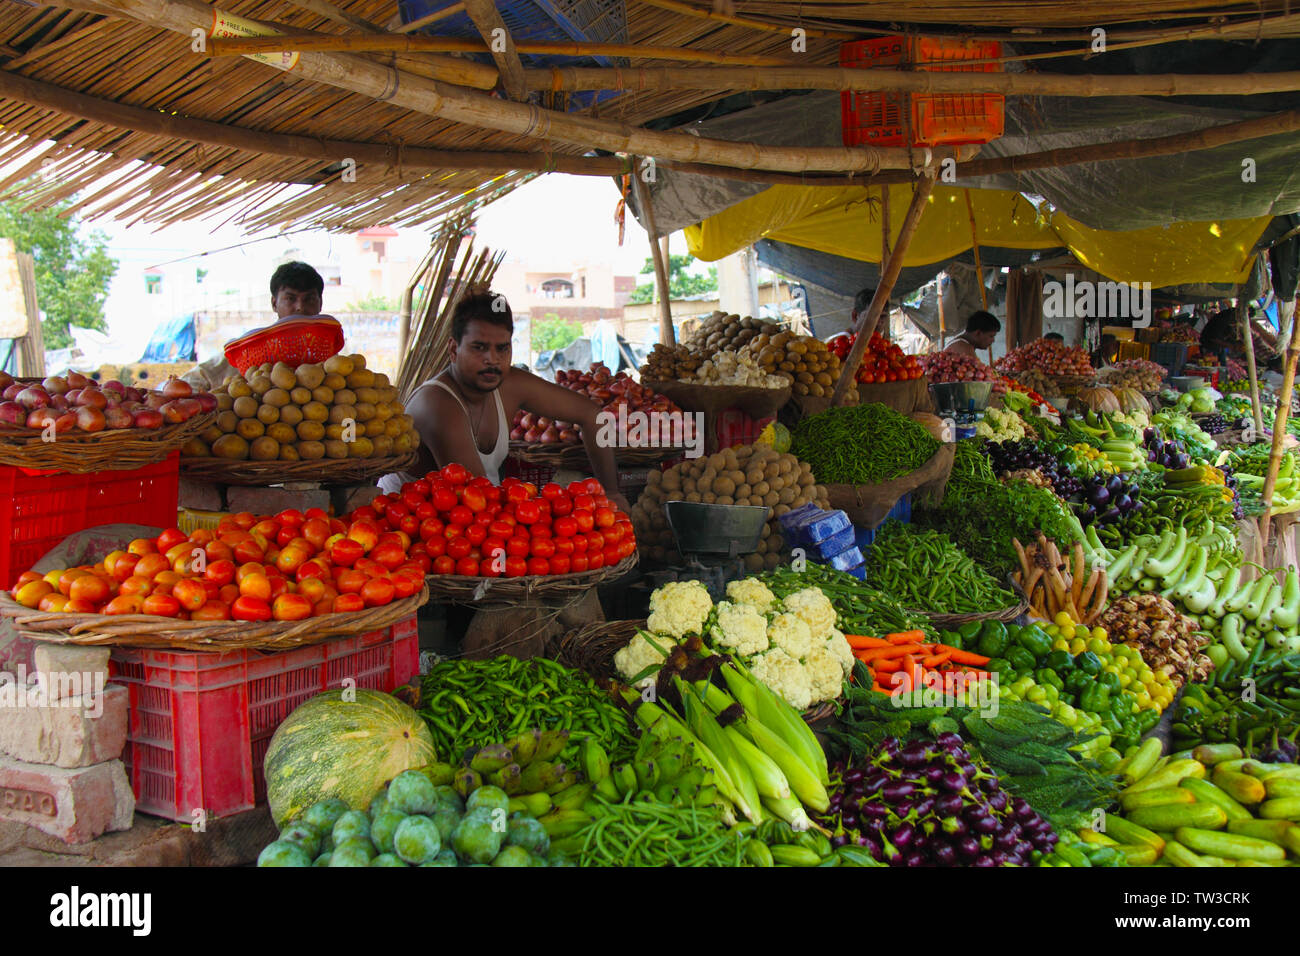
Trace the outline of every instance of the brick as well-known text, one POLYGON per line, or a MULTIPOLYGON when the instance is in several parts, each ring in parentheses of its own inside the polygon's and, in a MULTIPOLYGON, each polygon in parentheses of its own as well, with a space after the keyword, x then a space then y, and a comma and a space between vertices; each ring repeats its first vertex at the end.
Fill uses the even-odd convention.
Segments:
POLYGON ((130 829, 132 822, 135 802, 122 762, 117 760, 82 768, 68 769, 32 764, 0 756, 0 821, 11 821, 25 824, 68 843, 86 843, 106 832, 130 829))
POLYGON ((84 647, 39 643, 33 654, 35 669, 38 677, 45 685, 50 700, 58 700, 68 692, 85 688, 106 686, 108 680, 111 649, 107 647, 84 647))
POLYGON ((288 508, 307 509, 317 507, 327 510, 330 506, 330 492, 318 488, 297 490, 287 488, 230 487, 227 491, 228 509, 232 512, 246 511, 258 515, 271 515, 288 508))
POLYGON ((193 480, 182 477, 179 482, 178 495, 178 506, 203 511, 223 511, 222 486, 207 482, 193 480))
POLYGON ((108 684, 100 701, 84 695, 81 699, 63 699, 45 706, 6 707, 0 710, 0 752, 23 762, 67 768, 85 767, 118 759, 124 748, 128 725, 129 691, 123 684, 108 684))

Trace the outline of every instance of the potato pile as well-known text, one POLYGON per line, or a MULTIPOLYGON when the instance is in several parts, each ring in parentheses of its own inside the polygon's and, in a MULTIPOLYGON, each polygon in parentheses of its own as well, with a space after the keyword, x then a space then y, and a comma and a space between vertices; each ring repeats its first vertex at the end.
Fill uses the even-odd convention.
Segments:
POLYGON ((667 382, 691 379, 704 361, 704 356, 696 354, 684 345, 667 346, 661 343, 655 345, 640 370, 641 381, 667 382))
POLYGON ((678 500, 718 504, 766 506, 770 511, 757 552, 745 556, 746 566, 753 571, 776 568, 786 547, 776 518, 811 501, 824 509, 829 507, 825 486, 818 486, 810 466, 787 453, 782 455, 769 445, 757 444, 728 448, 714 454, 680 463, 665 472, 650 471, 648 483, 632 510, 631 515, 639 546, 647 558, 661 563, 677 561, 676 546, 663 509, 664 502, 678 500))
POLYGON ((715 311, 705 319, 692 335, 682 342, 691 350, 707 356, 720 351, 738 351, 757 336, 764 335, 771 337, 779 332, 778 325, 763 320, 715 311))
POLYGON ((213 457, 231 460, 282 461, 359 458, 385 458, 404 455, 419 445, 412 418, 405 414, 397 393, 386 375, 368 370, 363 355, 339 355, 320 363, 294 367, 281 362, 253 367, 244 376, 232 375, 215 392, 219 409, 216 422, 184 447, 181 454, 192 457, 213 457))
POLYGON ((786 331, 773 334, 763 333, 754 337, 746 347, 763 370, 770 374, 783 374, 792 378, 792 391, 797 395, 810 395, 816 397, 830 397, 841 368, 841 359, 829 350, 825 343, 813 336, 802 336, 786 331))

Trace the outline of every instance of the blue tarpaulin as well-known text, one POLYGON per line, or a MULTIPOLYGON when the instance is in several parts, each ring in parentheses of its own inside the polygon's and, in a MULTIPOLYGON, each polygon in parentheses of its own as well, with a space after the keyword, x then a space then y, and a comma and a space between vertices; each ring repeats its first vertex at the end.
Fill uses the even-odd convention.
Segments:
POLYGON ((195 330, 194 313, 158 324, 140 362, 145 363, 171 363, 195 360, 196 334, 195 330))

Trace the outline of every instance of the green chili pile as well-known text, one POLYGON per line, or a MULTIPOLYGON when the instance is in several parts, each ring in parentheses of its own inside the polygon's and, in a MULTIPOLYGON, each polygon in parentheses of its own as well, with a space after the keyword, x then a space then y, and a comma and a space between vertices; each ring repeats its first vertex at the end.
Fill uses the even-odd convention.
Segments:
POLYGON ((867 558, 867 580, 906 607, 926 611, 945 613, 981 613, 1005 609, 1017 604, 1015 595, 979 567, 972 558, 960 550, 944 533, 923 530, 889 520, 878 531, 867 558))
POLYGON ((704 866, 737 867, 744 865, 747 836, 724 825, 720 811, 714 807, 681 809, 653 801, 633 801, 630 795, 624 802, 614 803, 598 799, 602 807, 588 827, 558 842, 579 867, 625 867, 704 866))
POLYGON ((522 660, 507 655, 489 661, 445 660, 433 665, 421 683, 421 697, 418 710, 432 734, 437 754, 458 755, 468 748, 488 746, 533 727, 571 731, 570 743, 557 760, 576 761, 580 739, 591 734, 601 740, 613 760, 630 757, 636 746, 636 735, 624 710, 587 675, 545 658, 522 660))
POLYGON ((838 484, 879 484, 901 477, 919 469, 940 449, 940 443, 919 423, 882 404, 871 403, 858 406, 835 407, 800 421, 793 430, 791 451, 796 457, 810 465, 818 482, 838 484))
POLYGON ((818 587, 836 609, 836 628, 845 633, 873 635, 919 630, 936 639, 937 634, 923 615, 908 610, 888 595, 865 584, 852 575, 825 565, 809 562, 803 571, 797 572, 784 565, 759 577, 780 600, 803 588, 818 587))

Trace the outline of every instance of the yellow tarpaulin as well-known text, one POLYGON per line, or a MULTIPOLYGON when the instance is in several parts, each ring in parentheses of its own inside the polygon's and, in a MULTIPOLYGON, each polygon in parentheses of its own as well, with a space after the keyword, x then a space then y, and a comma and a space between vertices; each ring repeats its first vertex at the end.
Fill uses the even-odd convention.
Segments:
MULTIPOLYGON (((1115 281, 1149 282, 1155 287, 1205 282, 1241 283, 1249 276, 1254 245, 1271 218, 1174 223, 1167 226, 1122 232, 1091 229, 1059 211, 1042 210, 1015 191, 970 189, 979 245, 1030 250, 1066 247, 1087 267, 1115 281)), ((764 238, 861 261, 881 261, 880 188, 775 186, 685 230, 691 255, 712 262, 764 238)), ((903 260, 906 267, 940 263, 972 248, 970 219, 963 188, 938 186, 934 191, 903 260)), ((912 194, 909 185, 890 186, 891 228, 896 237, 912 194)))

